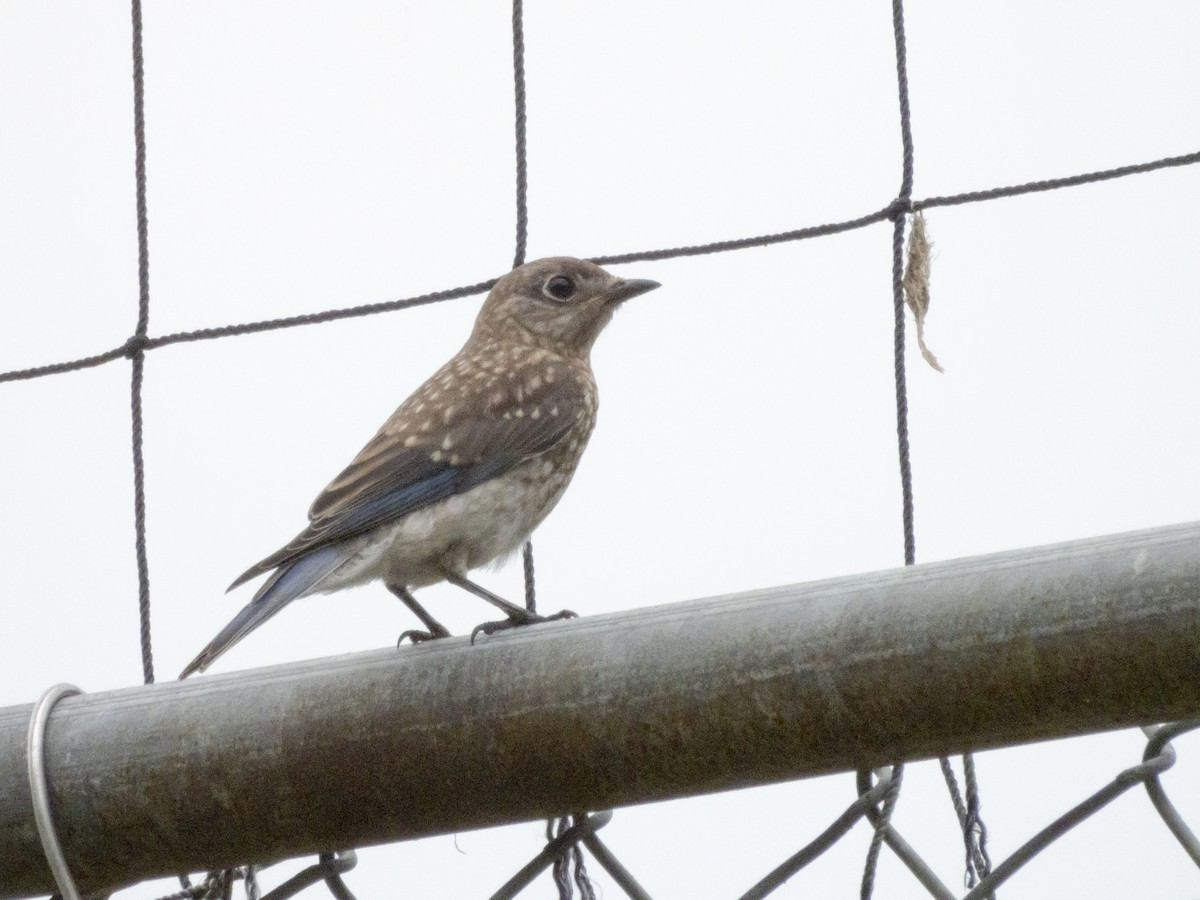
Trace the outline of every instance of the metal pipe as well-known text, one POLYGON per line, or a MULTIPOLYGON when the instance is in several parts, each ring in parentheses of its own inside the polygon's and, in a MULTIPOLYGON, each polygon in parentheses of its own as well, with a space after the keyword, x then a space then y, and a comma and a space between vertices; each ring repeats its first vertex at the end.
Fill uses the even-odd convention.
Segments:
MULTIPOLYGON (((53 819, 71 870, 84 893, 107 890, 150 877, 385 842, 726 789, 1193 716, 1200 710, 1200 522, 538 626, 481 638, 473 647, 463 638, 63 699, 54 709, 44 738, 53 819)), ((25 741, 31 705, 0 709, 0 898, 24 897, 54 888, 37 837, 26 774, 25 741)))

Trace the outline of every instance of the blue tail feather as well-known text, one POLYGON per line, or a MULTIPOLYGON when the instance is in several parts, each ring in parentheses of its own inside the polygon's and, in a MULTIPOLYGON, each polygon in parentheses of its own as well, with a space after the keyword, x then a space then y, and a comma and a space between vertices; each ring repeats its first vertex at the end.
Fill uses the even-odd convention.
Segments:
POLYGON ((181 673, 180 680, 195 672, 203 671, 224 652, 295 599, 314 587, 344 560, 342 548, 326 546, 316 550, 279 569, 268 579, 251 600, 220 632, 181 673))

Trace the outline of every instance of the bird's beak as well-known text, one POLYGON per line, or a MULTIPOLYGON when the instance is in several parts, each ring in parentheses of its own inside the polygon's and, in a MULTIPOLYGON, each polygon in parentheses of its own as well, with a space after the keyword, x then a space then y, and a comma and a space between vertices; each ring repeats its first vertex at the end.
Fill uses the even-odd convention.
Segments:
POLYGON ((614 306, 627 300, 655 289, 661 286, 657 281, 644 279, 622 279, 604 293, 606 303, 614 306))

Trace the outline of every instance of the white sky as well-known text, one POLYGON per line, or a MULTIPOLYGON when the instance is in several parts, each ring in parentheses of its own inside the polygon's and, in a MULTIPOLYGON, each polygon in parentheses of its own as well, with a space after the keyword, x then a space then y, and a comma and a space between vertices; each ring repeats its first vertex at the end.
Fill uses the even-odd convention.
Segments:
MULTIPOLYGON (((511 260, 514 221, 510 9, 507 3, 146 2, 145 32, 152 334, 349 306, 477 282, 502 273, 511 260)), ((890 223, 831 238, 615 270, 665 284, 627 307, 600 341, 594 359, 603 402, 600 423, 571 491, 535 537, 541 602, 590 614, 889 567, 902 561, 891 360, 890 223)), ((1200 518, 1198 166, 1091 186, 928 213, 935 250, 929 341, 948 371, 939 376, 908 354, 919 562, 1200 518)), ((525 15, 529 87, 530 255, 586 256, 768 233, 858 216, 886 205, 900 182, 891 10, 886 3, 530 2, 525 15)), ((155 655, 160 678, 171 677, 249 597, 222 593, 230 579, 298 531, 309 502, 406 395, 463 342, 479 302, 473 298, 394 314, 157 350, 146 360, 145 442, 155 655)), ((1200 149, 1200 5, 1188 0, 980 4, 910 0, 907 10, 917 198, 1088 171, 1200 149)), ((133 332, 137 299, 128 3, 7 1, 0 6, 0 370, 100 353, 133 332)), ((10 626, 0 638, 0 704, 27 703, 58 680, 97 691, 140 683, 125 361, 93 370, 0 387, 0 537, 10 626)), ((827 826, 855 796, 850 774, 620 811, 602 836, 655 897, 722 897, 739 893, 827 826)), ((1196 897, 1200 876, 1137 790, 1070 834, 1009 881, 1008 897, 1196 897)), ((997 860, 1141 756, 1142 736, 1128 732, 980 755, 978 762, 993 859, 997 860)), ((486 897, 541 848, 540 822, 362 851, 348 882, 359 897, 486 897)), ((293 606, 220 660, 219 672, 385 646, 414 621, 381 586, 293 606)), ((935 762, 910 766, 895 822, 949 885, 960 883, 961 843, 935 762)), ((856 898, 868 833, 863 825, 775 896, 856 898)), ((1186 738, 1165 785, 1195 827, 1200 820, 1200 738, 1186 738)), ((434 614, 459 633, 481 620, 482 605, 445 586, 422 592, 434 614)), ((926 896, 885 851, 877 897, 926 896)), ((519 565, 482 579, 512 598, 520 595, 519 565)), ((149 899, 174 888, 165 880, 118 895, 149 899)), ((311 859, 264 873, 268 889, 311 859)), ((605 898, 620 895, 592 863, 605 898)), ((555 896, 547 878, 528 897, 555 896)))

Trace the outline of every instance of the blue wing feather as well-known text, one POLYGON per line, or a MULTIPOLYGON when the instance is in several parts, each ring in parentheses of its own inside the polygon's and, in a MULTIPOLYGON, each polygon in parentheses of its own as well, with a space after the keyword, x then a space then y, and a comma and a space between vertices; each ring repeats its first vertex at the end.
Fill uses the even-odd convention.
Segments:
POLYGON ((341 512, 332 526, 324 529, 321 536, 323 541, 340 542, 386 522, 396 520, 438 501, 466 491, 500 474, 511 466, 511 461, 493 459, 466 466, 446 466, 436 473, 418 482, 375 496, 367 495, 360 498, 341 512))
MULTIPOLYGON (((223 652, 296 598, 314 589, 347 558, 352 539, 502 475, 521 461, 550 447, 577 422, 582 409, 581 392, 588 386, 578 379, 562 378, 534 388, 510 378, 511 404, 540 403, 553 414, 538 418, 513 415, 491 403, 490 382, 460 386, 455 400, 460 413, 452 422, 448 406, 440 430, 427 421, 401 441, 408 404, 415 403, 414 415, 424 403, 422 391, 432 390, 433 378, 406 402, 339 476, 318 497, 309 511, 310 525, 283 548, 257 563, 232 583, 230 590, 258 575, 275 570, 247 605, 184 671, 181 677, 206 668, 223 652), (456 453, 449 458, 467 461, 453 466, 442 454, 452 441, 456 453)), ((447 369, 443 366, 436 389, 443 390, 447 369)))
POLYGON ((286 546, 249 569, 230 585, 230 590, 264 572, 290 563, 321 547, 338 544, 456 494, 464 492, 508 470, 516 460, 509 458, 495 458, 461 466, 444 465, 427 468, 419 480, 393 485, 379 483, 351 498, 349 502, 339 506, 336 514, 318 519, 286 546))
MULTIPOLYGON (((393 521, 438 501, 468 490, 506 470, 512 464, 499 460, 488 460, 468 466, 444 466, 421 480, 386 492, 366 494, 344 508, 330 526, 321 531, 319 545, 308 541, 308 547, 288 554, 274 563, 276 570, 257 592, 251 602, 240 611, 182 672, 181 678, 205 669, 224 652, 295 599, 314 588, 346 559, 345 541, 389 521, 393 521)), ((256 572, 250 571, 235 586, 256 572)))

